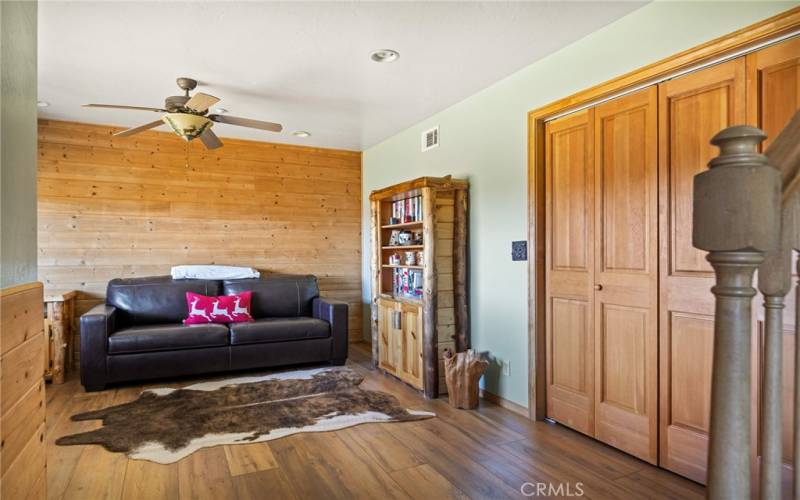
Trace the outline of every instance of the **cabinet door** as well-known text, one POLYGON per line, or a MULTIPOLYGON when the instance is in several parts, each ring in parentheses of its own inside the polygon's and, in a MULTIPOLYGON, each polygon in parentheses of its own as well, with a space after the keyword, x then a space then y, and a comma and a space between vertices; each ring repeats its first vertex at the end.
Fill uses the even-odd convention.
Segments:
POLYGON ((598 439, 651 463, 657 463, 657 348, 658 280, 657 229, 657 88, 650 87, 597 106, 595 110, 595 290, 594 294, 595 352, 595 434, 598 439))
POLYGON ((399 353, 400 357, 398 364, 398 376, 405 381, 415 387, 421 389, 422 387, 422 314, 421 307, 413 304, 400 304, 400 308, 402 316, 401 321, 401 329, 399 337, 401 342, 399 353))
POLYGON ((710 411, 711 371, 713 356, 714 300, 710 290, 714 283, 714 274, 704 252, 692 247, 693 181, 695 175, 706 170, 708 162, 718 154, 718 150, 708 142, 717 132, 729 126, 745 123, 745 63, 743 57, 665 82, 659 86, 659 102, 660 278, 660 463, 664 467, 699 482, 705 482, 710 411))
POLYGON ((395 327, 394 317, 395 313, 399 313, 396 302, 382 299, 378 299, 378 306, 379 354, 379 367, 389 372, 395 374, 397 373, 398 349, 397 343, 400 336, 399 330, 395 327))
POLYGON ((593 198, 593 161, 593 110, 586 110, 549 122, 546 126, 546 263, 546 347, 547 413, 548 417, 583 433, 594 436, 594 340, 592 330, 593 260, 593 198))
MULTIPOLYGON (((767 148, 800 107, 800 39, 792 39, 747 55, 746 65, 748 88, 748 123, 759 127, 767 133, 768 138, 763 144, 767 148)), ((791 479, 790 474, 793 457, 793 431, 792 424, 794 416, 792 407, 794 384, 794 349, 796 340, 794 332, 795 316, 795 290, 786 297, 786 307, 784 311, 783 362, 782 372, 783 380, 782 391, 784 395, 783 402, 782 434, 784 467, 784 491, 791 491, 791 479)), ((758 344, 754 352, 755 376, 759 376, 761 372, 761 354, 763 350, 763 312, 758 301, 754 304, 760 315, 756 331, 758 344)), ((756 419, 759 414, 760 402, 760 381, 757 377, 753 382, 757 393, 754 399, 755 410, 753 414, 756 419)), ((759 453, 760 445, 756 444, 755 451, 759 453)), ((795 276, 793 283, 798 282, 795 276)))

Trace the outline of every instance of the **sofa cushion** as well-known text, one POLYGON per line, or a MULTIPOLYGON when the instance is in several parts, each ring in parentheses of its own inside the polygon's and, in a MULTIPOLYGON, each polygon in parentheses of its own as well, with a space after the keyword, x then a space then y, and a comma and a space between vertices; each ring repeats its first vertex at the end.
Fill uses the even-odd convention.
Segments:
POLYGON ((281 318, 303 316, 308 317, 312 316, 312 300, 320 295, 315 275, 296 275, 272 274, 258 279, 225 280, 222 285, 224 295, 236 294, 246 291, 252 291, 251 314, 256 319, 270 317, 281 318))
POLYGON ((231 344, 236 345, 258 343, 277 342, 321 338, 326 338, 330 336, 330 325, 325 321, 309 317, 293 317, 289 318, 264 318, 251 322, 230 324, 231 344))
POLYGON ((111 280, 108 285, 106 303, 117 308, 121 326, 130 326, 157 324, 180 323, 187 317, 186 291, 209 296, 220 296, 221 282, 210 280, 174 280, 169 276, 156 277, 120 279, 111 280))
POLYGON ((185 325, 215 323, 226 324, 253 320, 250 311, 251 292, 243 292, 239 294, 213 297, 187 292, 186 297, 188 308, 188 317, 182 321, 185 325))
POLYGON ((226 326, 218 324, 192 325, 170 324, 163 324, 159 325, 146 325, 130 327, 113 333, 108 339, 108 354, 118 354, 147 352, 188 349, 206 347, 225 346, 229 344, 229 331, 226 326))

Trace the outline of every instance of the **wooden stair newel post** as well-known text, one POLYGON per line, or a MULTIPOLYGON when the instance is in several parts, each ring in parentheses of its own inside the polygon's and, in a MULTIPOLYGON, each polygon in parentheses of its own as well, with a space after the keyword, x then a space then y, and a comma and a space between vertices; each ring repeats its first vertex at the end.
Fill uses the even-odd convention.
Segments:
MULTIPOLYGON (((793 407, 794 411, 793 431, 793 450, 800 450, 800 343, 796 339, 795 344, 794 360, 795 364, 794 383, 794 403, 793 407)), ((798 259, 796 271, 798 279, 795 289, 796 298, 795 307, 795 338, 797 339, 800 332, 800 259, 798 259)), ((793 468, 792 472, 793 484, 793 498, 800 498, 800 453, 795 452, 793 455, 793 468)), ((800 253, 800 232, 796 237, 794 249, 800 253)))
POLYGON ((755 290, 752 285, 754 272, 763 261, 765 253, 777 248, 780 229, 781 178, 778 170, 769 166, 765 157, 757 152, 757 147, 766 136, 760 129, 747 126, 728 127, 716 135, 710 142, 720 148, 720 155, 709 162, 709 169, 694 178, 693 243, 695 247, 710 252, 707 258, 716 273, 716 284, 711 290, 716 297, 708 478, 708 496, 713 499, 739 498, 750 491, 751 306, 755 290))
POLYGON ((793 211, 783 210, 781 216, 781 233, 778 247, 766 254, 764 263, 759 268, 758 280, 759 290, 764 296, 764 348, 762 364, 761 402, 759 419, 761 458, 759 470, 759 492, 762 499, 781 498, 781 485, 783 444, 782 443, 782 419, 783 311, 785 307, 784 300, 791 287, 791 266, 792 250, 789 229, 795 224, 793 211))

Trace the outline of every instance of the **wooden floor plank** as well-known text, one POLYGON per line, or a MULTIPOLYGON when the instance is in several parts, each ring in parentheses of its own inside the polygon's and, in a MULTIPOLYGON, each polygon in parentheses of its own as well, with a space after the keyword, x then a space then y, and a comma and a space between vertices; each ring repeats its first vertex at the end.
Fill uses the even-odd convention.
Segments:
POLYGON ((85 393, 73 373, 65 385, 47 386, 48 454, 47 484, 48 498, 196 499, 323 498, 519 498, 521 483, 573 484, 580 482, 588 498, 701 498, 704 488, 559 425, 531 421, 483 400, 475 411, 453 409, 445 399, 425 400, 418 391, 372 368, 369 346, 351 345, 348 365, 364 377, 362 388, 392 393, 406 408, 436 412, 438 418, 406 423, 365 424, 333 432, 300 434, 268 442, 221 446, 201 450, 175 464, 162 465, 110 453, 98 446, 55 446, 57 437, 96 428, 98 421, 72 422, 70 415, 134 400, 143 389, 158 387, 181 387, 203 380, 230 378, 230 374, 127 385, 98 393, 85 393))
POLYGON ((215 500, 235 498, 235 492, 232 479, 228 472, 228 467, 223 448, 217 445, 216 447, 201 449, 178 462, 179 498, 190 500, 215 500))
MULTIPOLYGON (((63 498, 82 454, 89 447, 81 446, 55 446, 55 440, 60 436, 88 431, 97 427, 99 423, 95 421, 84 421, 76 422, 71 420, 70 416, 80 413, 99 409, 107 406, 113 399, 114 391, 108 391, 104 393, 94 394, 86 397, 79 393, 71 400, 58 422, 46 436, 47 446, 47 496, 51 499, 58 499, 63 498)), ((47 386, 46 391, 50 388, 47 386)))
POLYGON ((423 464, 418 466, 392 472, 391 476, 410 497, 416 499, 426 499, 430 498, 443 499, 467 499, 468 497, 428 464, 423 464))
POLYGON ((279 468, 266 470, 232 477, 236 494, 237 500, 261 500, 267 498, 271 498, 283 500, 295 500, 300 498, 293 487, 283 473, 279 468))
POLYGON ((238 476, 271 469, 276 468, 278 465, 267 443, 253 443, 228 446, 223 446, 226 459, 231 476, 238 476))
POLYGON ((381 424, 364 424, 337 432, 343 440, 359 445, 367 455, 387 472, 392 472, 421 465, 425 463, 406 446, 385 430, 381 424))
POLYGON ((128 460, 123 485, 122 500, 139 500, 143 499, 154 500, 169 500, 179 498, 179 487, 178 464, 160 464, 144 460, 128 460))

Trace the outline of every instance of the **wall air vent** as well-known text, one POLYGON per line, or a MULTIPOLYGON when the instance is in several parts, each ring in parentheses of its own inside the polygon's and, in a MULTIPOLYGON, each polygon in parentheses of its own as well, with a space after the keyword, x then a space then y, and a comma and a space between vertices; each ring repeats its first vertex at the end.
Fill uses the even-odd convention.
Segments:
POLYGON ((423 132, 421 138, 421 151, 424 152, 439 146, 439 127, 437 126, 435 127, 423 132))

